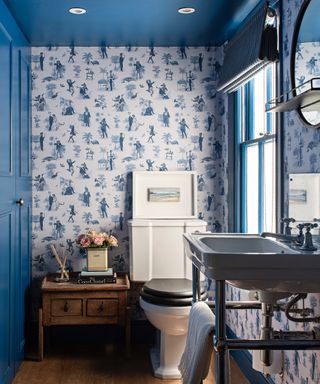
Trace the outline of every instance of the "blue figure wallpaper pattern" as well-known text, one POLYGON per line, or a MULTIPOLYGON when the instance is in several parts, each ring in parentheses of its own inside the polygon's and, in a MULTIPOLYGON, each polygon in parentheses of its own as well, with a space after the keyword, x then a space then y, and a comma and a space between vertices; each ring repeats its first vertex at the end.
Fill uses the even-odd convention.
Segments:
POLYGON ((33 273, 35 278, 58 268, 49 246, 51 242, 66 250, 67 266, 70 270, 81 270, 85 265, 85 255, 76 245, 75 240, 78 234, 90 228, 112 232, 119 240, 120 246, 110 251, 109 262, 117 271, 128 271, 128 234, 126 222, 132 216, 131 172, 135 170, 144 171, 193 170, 198 171, 198 196, 199 216, 208 222, 209 229, 216 231, 226 231, 227 166, 226 161, 227 141, 225 95, 217 93, 216 87, 221 65, 222 49, 215 48, 143 47, 70 47, 32 48, 33 176, 33 273))

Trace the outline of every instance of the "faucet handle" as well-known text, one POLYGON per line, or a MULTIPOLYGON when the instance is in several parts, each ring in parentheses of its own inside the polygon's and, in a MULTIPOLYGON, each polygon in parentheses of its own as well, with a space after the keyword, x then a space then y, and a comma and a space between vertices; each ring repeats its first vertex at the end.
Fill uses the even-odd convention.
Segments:
POLYGON ((295 219, 291 217, 292 218, 281 218, 280 221, 282 223, 285 225, 284 228, 284 233, 287 235, 291 235, 291 230, 292 228, 290 227, 290 223, 294 223, 296 221, 295 219))
POLYGON ((318 224, 316 223, 306 223, 307 225, 306 226, 307 230, 311 230, 311 229, 319 227, 318 226, 318 224))
POLYGON ((286 218, 282 218, 281 217, 280 222, 285 224, 288 225, 291 223, 294 223, 296 220, 295 219, 291 217, 292 218, 288 218, 284 217, 286 218))
POLYGON ((297 228, 300 229, 306 228, 306 231, 309 232, 310 232, 311 229, 319 227, 317 223, 307 222, 305 223, 299 224, 298 223, 297 228))

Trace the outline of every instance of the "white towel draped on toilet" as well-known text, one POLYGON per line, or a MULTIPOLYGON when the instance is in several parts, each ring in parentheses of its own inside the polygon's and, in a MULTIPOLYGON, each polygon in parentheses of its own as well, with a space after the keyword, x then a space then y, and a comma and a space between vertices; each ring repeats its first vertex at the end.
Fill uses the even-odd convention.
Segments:
POLYGON ((215 317, 208 305, 200 301, 193 304, 190 312, 187 337, 186 346, 179 365, 179 369, 181 373, 183 384, 199 384, 207 377, 210 365, 212 351, 213 349, 213 334, 215 327, 215 317))

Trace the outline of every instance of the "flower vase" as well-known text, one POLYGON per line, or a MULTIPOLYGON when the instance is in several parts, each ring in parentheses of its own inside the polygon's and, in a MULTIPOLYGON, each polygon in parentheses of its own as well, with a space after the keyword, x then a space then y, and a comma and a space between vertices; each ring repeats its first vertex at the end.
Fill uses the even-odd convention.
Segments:
POLYGON ((90 271, 104 271, 108 269, 108 248, 87 248, 87 270, 90 271))

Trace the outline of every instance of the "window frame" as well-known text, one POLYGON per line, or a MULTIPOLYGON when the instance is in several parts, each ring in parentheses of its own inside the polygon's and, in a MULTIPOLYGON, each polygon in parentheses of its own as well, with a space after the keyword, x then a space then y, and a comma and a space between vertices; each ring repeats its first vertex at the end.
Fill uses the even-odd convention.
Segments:
MULTIPOLYGON (((261 233, 264 229, 264 177, 264 145, 270 141, 274 141, 275 150, 274 169, 275 174, 274 181, 275 205, 274 203, 275 224, 276 228, 278 223, 279 203, 278 199, 279 193, 279 181, 278 172, 279 162, 278 160, 281 155, 279 146, 278 133, 279 119, 268 113, 265 118, 265 122, 264 126, 265 130, 264 134, 259 137, 254 137, 254 79, 252 79, 236 90, 229 99, 229 106, 232 108, 231 121, 234 127, 234 134, 231 140, 234 150, 233 156, 229 156, 229 162, 232 158, 234 166, 231 177, 234 183, 234 188, 230 190, 233 192, 234 200, 231 206, 231 210, 234 214, 233 219, 229 220, 234 231, 243 233, 247 232, 247 219, 246 214, 247 210, 246 171, 247 153, 247 148, 254 145, 258 145, 258 167, 259 171, 258 190, 258 232, 261 233), (274 132, 272 132, 272 123, 274 127, 274 132)), ((266 67, 266 79, 268 85, 272 82, 274 92, 277 93, 277 84, 278 66, 274 65, 273 71, 266 67)), ((269 100, 273 97, 272 93, 272 87, 266 86, 265 100, 269 100)))

